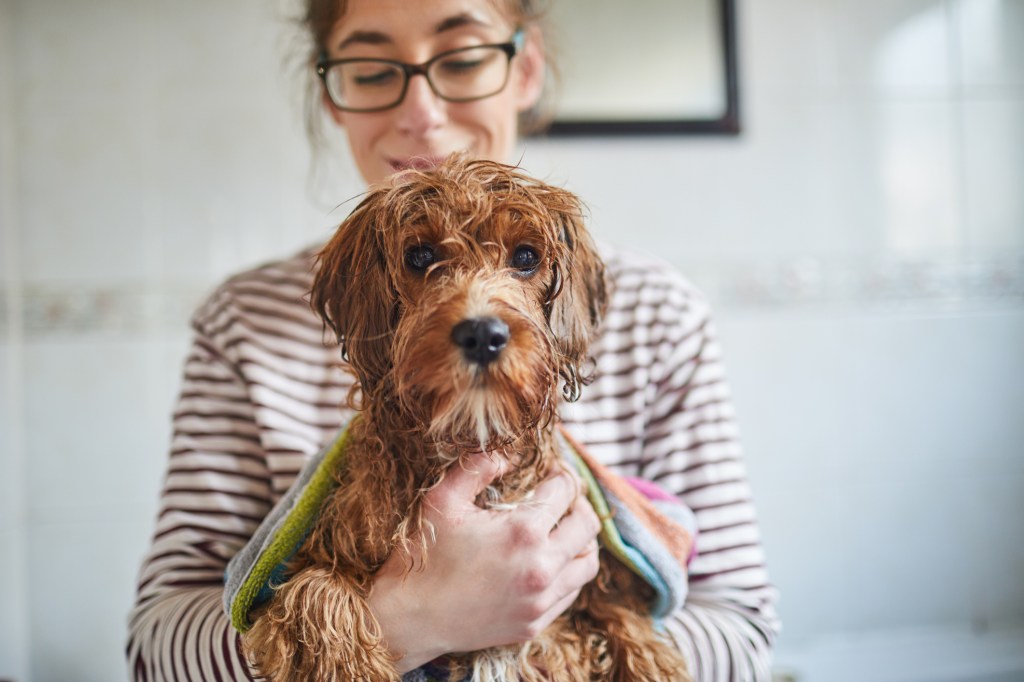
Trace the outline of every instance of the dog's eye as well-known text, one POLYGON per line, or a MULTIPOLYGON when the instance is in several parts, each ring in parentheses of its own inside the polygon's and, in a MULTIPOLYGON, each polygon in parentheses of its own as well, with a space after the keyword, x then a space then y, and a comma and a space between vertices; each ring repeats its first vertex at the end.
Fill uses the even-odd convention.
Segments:
POLYGON ((535 270, 540 263, 540 257, 534 248, 526 245, 521 245, 516 248, 513 254, 511 262, 512 267, 520 272, 527 273, 535 270))
POLYGON ((436 261, 434 248, 426 244, 419 244, 410 247, 406 250, 405 257, 405 261, 408 267, 413 270, 419 272, 423 272, 436 261))

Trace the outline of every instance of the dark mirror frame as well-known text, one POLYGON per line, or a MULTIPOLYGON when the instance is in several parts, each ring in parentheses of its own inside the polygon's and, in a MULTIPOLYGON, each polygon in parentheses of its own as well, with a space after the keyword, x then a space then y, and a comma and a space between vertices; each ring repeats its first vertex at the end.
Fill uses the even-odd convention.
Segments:
POLYGON ((720 118, 707 119, 609 120, 571 120, 557 117, 542 135, 555 137, 678 135, 738 135, 741 130, 739 108, 739 95, 735 0, 718 0, 722 51, 725 78, 726 104, 725 112, 720 118))

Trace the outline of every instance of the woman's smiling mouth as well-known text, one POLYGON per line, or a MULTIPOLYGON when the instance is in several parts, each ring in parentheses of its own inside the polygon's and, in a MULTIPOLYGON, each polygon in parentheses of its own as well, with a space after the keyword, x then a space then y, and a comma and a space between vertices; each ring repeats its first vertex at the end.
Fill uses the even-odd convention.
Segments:
POLYGON ((413 156, 403 159, 389 159, 388 162, 394 171, 398 172, 411 169, 420 171, 433 169, 443 162, 447 157, 447 155, 433 155, 427 154, 413 156))

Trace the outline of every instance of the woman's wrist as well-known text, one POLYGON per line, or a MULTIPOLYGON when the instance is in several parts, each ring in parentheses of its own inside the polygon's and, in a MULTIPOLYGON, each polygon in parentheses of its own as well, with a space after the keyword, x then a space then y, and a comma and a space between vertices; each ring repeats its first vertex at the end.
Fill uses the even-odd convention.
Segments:
POLYGON ((379 625, 383 642, 394 659, 396 669, 401 674, 411 671, 448 652, 446 648, 439 639, 435 621, 424 610, 419 599, 408 590, 403 589, 405 582, 401 577, 378 574, 370 593, 368 603, 379 625))

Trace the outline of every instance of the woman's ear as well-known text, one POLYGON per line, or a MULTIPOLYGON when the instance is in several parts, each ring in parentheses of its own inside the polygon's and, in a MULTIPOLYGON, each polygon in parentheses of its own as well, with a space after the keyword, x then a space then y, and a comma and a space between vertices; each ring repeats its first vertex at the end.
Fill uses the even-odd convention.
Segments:
POLYGON ((517 109, 521 112, 527 111, 536 105, 539 101, 544 88, 546 69, 543 35, 539 27, 533 26, 527 28, 523 47, 513 61, 515 82, 517 87, 517 109))

